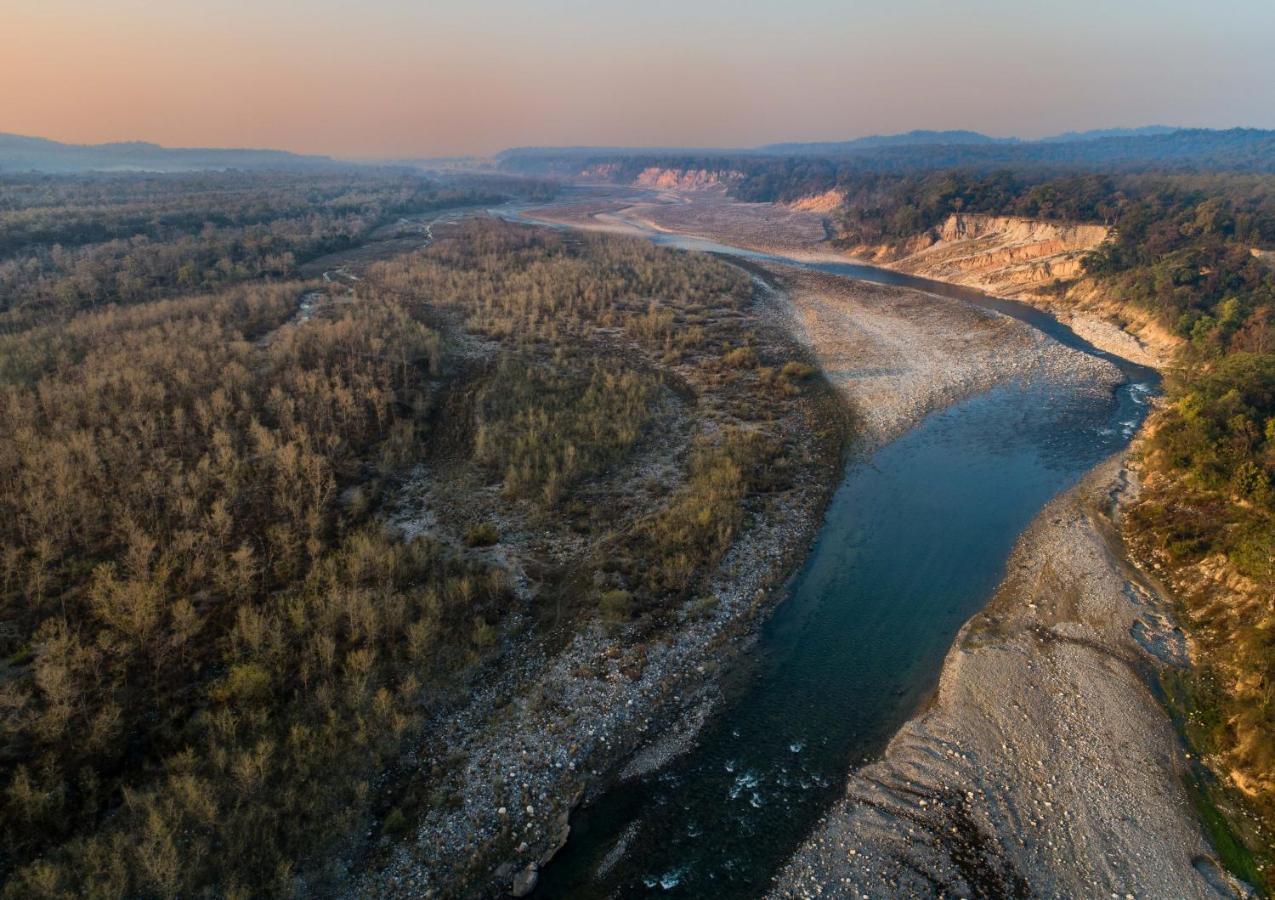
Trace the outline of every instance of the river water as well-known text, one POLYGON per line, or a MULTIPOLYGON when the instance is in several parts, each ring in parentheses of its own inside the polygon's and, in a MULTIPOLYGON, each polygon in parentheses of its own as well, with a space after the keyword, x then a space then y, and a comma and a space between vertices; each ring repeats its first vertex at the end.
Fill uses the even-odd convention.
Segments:
POLYGON ((653 774, 616 785, 573 816, 569 843, 542 873, 538 897, 757 897, 841 792, 850 769, 879 756, 892 735, 921 707, 936 687, 942 661, 960 627, 990 599, 1017 536, 1048 501, 1104 458, 1126 446, 1147 411, 1148 397, 1158 386, 1154 372, 1099 351, 1048 315, 1023 304, 990 298, 976 291, 871 267, 837 262, 811 263, 666 233, 649 232, 656 244, 815 269, 849 278, 913 287, 990 308, 1026 322, 1073 348, 1112 360, 1126 377, 1114 393, 1040 383, 1008 383, 928 416, 903 436, 848 466, 813 549, 729 690, 728 700, 701 733, 694 748, 653 774))

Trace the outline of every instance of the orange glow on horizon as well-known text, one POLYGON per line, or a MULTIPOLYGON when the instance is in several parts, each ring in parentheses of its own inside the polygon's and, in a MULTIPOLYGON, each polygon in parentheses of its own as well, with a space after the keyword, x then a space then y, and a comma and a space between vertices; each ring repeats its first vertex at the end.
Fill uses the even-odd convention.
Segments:
MULTIPOLYGON (((1257 47, 1270 29, 1216 16, 1212 28, 1159 29, 1140 44, 1119 31, 1123 18, 1110 13, 1101 34, 1079 16, 1054 23, 1063 36, 1010 21, 979 22, 932 0, 909 0, 929 16, 845 9, 811 0, 803 12, 748 0, 740 6, 652 3, 647 12, 613 11, 561 0, 540 5, 494 0, 414 6, 391 0, 361 8, 328 0, 229 3, 57 0, 35 3, 0 0, 5 52, 0 58, 0 130, 76 142, 146 139, 172 146, 257 146, 347 156, 397 156, 492 152, 510 145, 583 143, 629 145, 744 146, 779 140, 833 139, 918 128, 973 128, 991 133, 1030 136, 1068 129, 1153 123, 1275 127, 1275 104, 1245 85, 1275 83, 1275 62, 1257 47), (1069 36, 1089 41, 1079 59, 1069 36)), ((1257 3, 1249 13, 1275 24, 1270 8, 1257 3)))

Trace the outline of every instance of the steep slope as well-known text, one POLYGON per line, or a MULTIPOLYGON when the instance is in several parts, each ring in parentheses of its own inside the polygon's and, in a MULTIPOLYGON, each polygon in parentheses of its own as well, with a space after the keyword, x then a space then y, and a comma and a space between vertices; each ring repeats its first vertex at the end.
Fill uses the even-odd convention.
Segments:
POLYGON ((1022 217, 975 214, 950 214, 941 225, 902 242, 845 247, 848 253, 876 264, 923 277, 966 285, 993 294, 1043 305, 1092 342, 1143 364, 1161 366, 1179 342, 1146 313, 1108 298, 1084 273, 1083 258, 1110 237, 1112 231, 1104 225, 1048 221, 1022 217))
POLYGON ((973 214, 952 214, 937 228, 919 235, 901 246, 889 245, 850 248, 855 254, 912 274, 969 285, 997 294, 1012 294, 1034 289, 1057 279, 1074 278, 1081 274, 1083 256, 1109 237, 1109 229, 1101 225, 1049 222, 1020 217, 973 214))

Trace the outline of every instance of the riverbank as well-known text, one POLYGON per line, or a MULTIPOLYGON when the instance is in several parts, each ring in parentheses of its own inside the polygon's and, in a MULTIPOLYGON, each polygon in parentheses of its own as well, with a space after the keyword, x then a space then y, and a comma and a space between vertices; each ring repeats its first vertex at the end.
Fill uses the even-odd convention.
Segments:
POLYGON ((1148 674, 1160 666, 1187 664, 1187 647, 1152 584, 1125 562, 1117 530, 1121 507, 1137 495, 1137 481, 1120 456, 1099 466, 1080 485, 1048 504, 1020 539, 1007 568, 1008 574, 988 606, 962 629, 945 662, 938 692, 930 708, 898 732, 881 760, 851 773, 844 798, 829 812, 775 882, 775 897, 919 895, 1210 897, 1240 895, 1241 890, 1215 861, 1182 783, 1188 764, 1170 720, 1147 685, 1148 674))
POLYGON ((994 296, 1020 301, 1045 310, 1096 347, 1142 365, 1163 370, 1168 364, 1175 342, 1146 319, 1124 321, 1130 310, 1116 307, 1082 285, 1071 288, 1065 297, 1036 286, 996 282, 983 269, 965 272, 940 265, 940 256, 894 259, 886 255, 865 259, 829 244, 835 232, 829 219, 820 213, 768 203, 745 203, 729 199, 722 191, 701 191, 612 200, 604 204, 584 203, 529 211, 536 218, 581 228, 636 234, 652 231, 692 236, 764 253, 781 255, 809 263, 859 263, 970 287, 994 296))
MULTIPOLYGON (((730 661, 755 644, 756 631, 821 525, 823 505, 838 479, 832 471, 822 483, 804 481, 753 522, 710 581, 715 605, 692 604, 680 613, 677 629, 634 648, 599 630, 581 634, 556 655, 523 647, 517 662, 447 719, 437 736, 448 753, 434 755, 440 793, 457 799, 430 814, 413 840, 359 880, 352 893, 410 895, 429 890, 526 891, 568 836, 571 808, 618 777, 631 778, 663 765, 691 746, 719 695, 718 676, 730 661)), ((905 289, 870 285, 784 267, 769 267, 758 293, 757 310, 774 341, 801 339, 860 420, 863 450, 887 442, 938 408, 1007 380, 1036 381, 1108 393, 1120 377, 1110 364, 1062 346, 1019 321, 964 303, 905 289)))
POLYGON ((1020 321, 966 303, 937 297, 912 289, 875 284, 798 268, 768 264, 758 267, 776 279, 773 310, 780 323, 811 350, 829 381, 855 409, 865 431, 864 448, 883 445, 936 410, 1009 380, 1044 381, 1109 393, 1119 382, 1120 374, 1109 362, 1067 348, 1020 321))
MULTIPOLYGON (((976 339, 967 353, 952 353, 952 346, 930 342, 931 359, 946 378, 926 378, 905 365, 881 366, 877 372, 849 374, 839 371, 841 359, 853 358, 860 362, 890 359, 889 352, 875 353, 893 342, 865 332, 873 331, 872 314, 880 312, 889 289, 880 289, 878 297, 867 297, 857 284, 848 289, 841 278, 801 278, 811 273, 788 274, 789 301, 785 304, 790 325, 813 348, 835 386, 864 409, 869 431, 887 438, 909 420, 906 409, 936 408, 993 383, 976 339), (911 389, 915 384, 926 388, 919 392, 911 389)), ((639 198, 627 207, 616 206, 595 217, 576 211, 577 225, 669 235, 688 234, 707 240, 815 263, 848 263, 853 257, 830 249, 808 233, 795 236, 781 228, 754 228, 776 212, 769 204, 738 204, 716 195, 685 198, 639 198)), ((1156 329, 1148 329, 1144 323, 1126 321, 1127 312, 1093 295, 1079 296, 1075 288, 1065 298, 1033 291, 1008 295, 1046 310, 1094 346, 1142 365, 1163 369, 1173 348, 1156 329)), ((1154 700, 1149 709, 1136 710, 1162 723, 1167 720, 1154 700)), ((1226 881, 1213 864, 1202 861, 1208 879, 1226 881)), ((1140 623, 1133 634, 1145 640, 1154 630, 1140 623)), ((767 271, 784 279, 787 267, 766 264, 767 271)), ((897 321, 883 333, 899 338, 897 321)), ((1119 716, 1119 708, 1107 707, 1107 715, 1119 716)), ((910 269, 886 264, 886 268, 911 273, 910 269)), ((969 280, 957 277, 954 284, 972 284, 969 280)), ((1138 845, 1132 841, 1124 848, 1132 852, 1138 845)), ((1156 614, 1168 622, 1166 611, 1156 614)), ((1107 798, 1096 798, 1100 808, 1107 798)), ((1164 740, 1176 740, 1171 731, 1164 740)), ((1178 800, 1186 794, 1178 787, 1178 800)), ((1152 645, 1153 652, 1166 652, 1152 645)))

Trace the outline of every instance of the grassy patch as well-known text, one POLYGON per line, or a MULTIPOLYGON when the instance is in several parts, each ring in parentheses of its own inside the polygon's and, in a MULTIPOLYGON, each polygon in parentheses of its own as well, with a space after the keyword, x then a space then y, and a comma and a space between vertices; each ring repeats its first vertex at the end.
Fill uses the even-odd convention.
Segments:
POLYGON ((1223 699, 1215 679, 1207 673, 1171 671, 1161 675, 1160 683, 1162 699, 1193 757, 1184 785, 1205 835, 1224 867, 1232 874, 1269 895, 1275 887, 1275 858, 1254 825, 1239 827, 1246 822, 1236 809, 1246 801, 1223 784, 1200 760, 1218 751, 1224 730, 1223 699))

